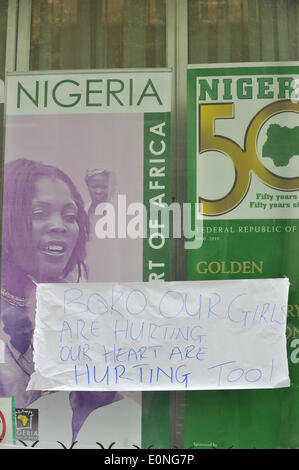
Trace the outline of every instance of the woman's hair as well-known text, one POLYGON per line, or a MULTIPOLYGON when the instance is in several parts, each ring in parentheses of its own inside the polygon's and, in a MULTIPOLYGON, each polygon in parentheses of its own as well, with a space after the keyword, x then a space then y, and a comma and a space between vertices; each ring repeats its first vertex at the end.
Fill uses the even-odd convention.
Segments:
POLYGON ((70 190, 78 211, 77 221, 79 228, 78 240, 71 256, 63 272, 64 277, 71 273, 76 266, 78 270, 78 281, 82 275, 82 269, 86 273, 85 259, 86 255, 86 246, 89 236, 89 220, 84 208, 84 204, 81 196, 71 179, 62 171, 55 167, 31 160, 21 158, 10 162, 5 165, 4 170, 3 210, 2 251, 2 266, 3 264, 2 276, 5 276, 5 266, 15 264, 14 253, 15 246, 26 248, 32 235, 32 230, 30 214, 35 182, 42 177, 47 177, 61 180, 66 183, 70 190))

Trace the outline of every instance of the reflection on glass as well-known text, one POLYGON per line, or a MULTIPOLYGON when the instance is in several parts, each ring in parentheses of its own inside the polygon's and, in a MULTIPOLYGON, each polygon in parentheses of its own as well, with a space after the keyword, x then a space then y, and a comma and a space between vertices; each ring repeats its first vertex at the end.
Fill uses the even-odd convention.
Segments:
POLYGON ((78 69, 148 67, 165 67, 166 2, 165 0, 33 0, 30 67, 31 70, 72 69, 78 69))
MULTIPOLYGON (((1 46, 0 51, 0 80, 4 81, 5 75, 5 62, 6 42, 7 22, 7 18, 8 0, 0 0, 0 42, 1 46)), ((3 84, 0 83, 0 161, 3 162, 3 116, 4 106, 2 102, 3 100, 3 84)), ((0 179, 2 179, 2 164, 1 166, 0 175, 0 179)))
POLYGON ((0 3, 0 42, 1 46, 0 51, 0 79, 4 81, 5 71, 5 61, 6 41, 7 19, 8 0, 2 0, 0 3))
POLYGON ((189 64, 272 61, 298 60, 299 54, 299 42, 296 34, 299 22, 299 0, 188 0, 189 44, 189 64))

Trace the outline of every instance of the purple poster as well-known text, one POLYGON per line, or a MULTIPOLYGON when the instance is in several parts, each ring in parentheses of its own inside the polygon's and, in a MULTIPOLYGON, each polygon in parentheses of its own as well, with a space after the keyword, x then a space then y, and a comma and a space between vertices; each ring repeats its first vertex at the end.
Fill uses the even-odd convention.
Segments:
POLYGON ((57 392, 25 391, 34 368, 32 341, 35 316, 35 292, 37 283, 142 281, 144 274, 144 240, 140 237, 131 238, 125 235, 119 206, 144 201, 144 113, 169 112, 169 75, 161 72, 156 74, 119 72, 112 74, 91 73, 85 74, 12 75, 8 77, 5 148, 2 236, 1 325, 1 340, 4 345, 4 362, 0 364, 0 397, 13 397, 18 414, 19 438, 16 445, 22 445, 21 439, 33 442, 36 436, 36 448, 57 448, 75 446, 79 448, 97 448, 101 447, 130 448, 141 445, 141 393, 101 392, 57 392), (108 222, 101 223, 108 207, 113 209, 115 216, 113 231, 108 222), (29 422, 33 423, 30 431, 26 431, 29 422))

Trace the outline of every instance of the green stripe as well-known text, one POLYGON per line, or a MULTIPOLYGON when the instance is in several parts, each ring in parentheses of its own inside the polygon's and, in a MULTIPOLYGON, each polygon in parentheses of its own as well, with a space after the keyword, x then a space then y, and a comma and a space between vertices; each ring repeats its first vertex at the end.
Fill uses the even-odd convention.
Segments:
POLYGON ((144 202, 147 212, 147 233, 148 237, 144 239, 143 250, 143 278, 144 282, 156 280, 165 281, 169 280, 169 274, 170 266, 169 259, 170 241, 164 228, 150 229, 150 223, 155 226, 155 219, 150 220, 150 213, 151 203, 160 201, 169 205, 171 201, 170 188, 170 113, 149 113, 144 115, 144 202), (161 162, 154 162, 154 160, 164 160, 161 162), (160 130, 164 135, 159 135, 160 130), (154 189, 157 184, 159 189, 154 189), (159 235, 155 236, 156 231, 159 235), (161 151, 165 148, 165 151, 161 151))
MULTIPOLYGON (((147 212, 147 220, 146 227, 148 231, 148 238, 144 239, 143 248, 143 282, 154 281, 156 276, 156 281, 168 281, 170 274, 170 243, 169 238, 163 238, 163 229, 158 229, 161 233, 161 238, 153 238, 151 244, 149 239, 150 209, 150 205, 152 198, 164 194, 163 201, 169 205, 171 200, 170 185, 170 113, 148 113, 144 115, 144 202, 147 212), (153 248, 153 242, 157 247, 161 244, 164 239, 163 246, 158 249, 153 248), (153 186, 156 184, 162 188, 156 189, 151 189, 150 184, 153 186), (165 162, 153 162, 154 159, 165 159, 165 162), (154 155, 153 150, 156 154, 162 152, 161 155, 154 155), (159 131, 164 134, 166 135, 159 135, 159 131), (162 176, 152 176, 157 174, 162 176), (162 151, 165 145, 165 151, 162 151)), ((169 412, 170 401, 168 392, 143 392, 142 397, 142 448, 148 448, 152 446, 154 448, 166 449, 170 447, 169 438, 169 421, 170 417, 169 412)))
POLYGON ((12 402, 12 437, 13 443, 15 446, 16 442, 16 424, 15 407, 15 398, 13 395, 11 400, 12 402))
POLYGON ((189 79, 193 80, 200 76, 215 76, 220 77, 233 75, 240 76, 246 76, 261 75, 265 74, 270 75, 299 74, 299 66, 277 66, 268 66, 264 66, 250 67, 231 67, 217 68, 204 68, 192 69, 188 70, 187 74, 189 79))

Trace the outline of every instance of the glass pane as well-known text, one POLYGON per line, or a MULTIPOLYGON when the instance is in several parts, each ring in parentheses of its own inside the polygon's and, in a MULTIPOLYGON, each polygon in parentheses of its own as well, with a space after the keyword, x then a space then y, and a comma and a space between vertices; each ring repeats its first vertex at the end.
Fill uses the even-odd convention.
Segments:
MULTIPOLYGON (((245 159, 241 153, 247 151, 248 161, 258 153, 256 144, 263 128, 271 129, 271 120, 264 117, 256 128, 255 144, 250 148, 245 144, 252 122, 258 114, 266 113, 267 106, 277 106, 276 117, 279 123, 274 129, 282 132, 278 142, 286 148, 279 153, 287 156, 288 141, 282 138, 285 129, 296 130, 297 105, 285 96, 273 93, 273 98, 266 100, 262 94, 253 94, 252 100, 243 100, 241 96, 222 94, 202 100, 203 105, 196 118, 196 111, 201 107, 196 86, 197 77, 208 78, 207 83, 217 85, 217 78, 232 77, 273 76, 273 82, 280 75, 297 77, 297 62, 287 69, 287 62, 297 61, 299 56, 298 32, 299 16, 299 0, 188 0, 189 42, 189 64, 199 64, 189 71, 195 79, 188 82, 191 106, 188 110, 188 142, 190 159, 188 179, 188 186, 198 198, 205 187, 207 200, 220 200, 224 194, 208 193, 213 184, 216 192, 223 180, 224 173, 220 168, 225 161, 235 158, 234 164, 230 161, 232 174, 237 175, 236 167, 245 168, 245 159), (231 106, 233 119, 222 119, 215 110, 211 127, 201 113, 204 108, 213 108, 214 101, 220 107, 231 106), (243 63, 245 67, 226 68, 221 74, 219 66, 207 77, 204 64, 243 63), (225 140, 231 144, 238 142, 242 151, 238 156, 231 146, 227 153, 221 145, 225 140), (283 105, 291 105, 296 112, 284 113, 283 105), (210 164, 200 165, 199 152, 203 161, 206 157, 210 164), (260 63, 260 66, 246 67, 245 62, 260 63), (207 135, 209 131, 217 138, 212 142, 207 135), (276 65, 268 68, 261 65, 268 62, 276 65), (288 116, 287 126, 281 120, 288 116), (202 144, 204 140, 208 142, 206 149, 202 144), (195 69, 202 70, 202 77, 195 69), (217 173, 219 178, 214 185, 217 173)), ((197 448, 240 448, 244 449, 263 448, 297 448, 298 424, 298 365, 289 360, 292 387, 269 390, 216 390, 186 392, 185 405, 185 445, 197 448)), ((295 258, 295 245, 298 235, 291 243, 287 233, 278 241, 266 239, 264 247, 257 233, 239 242, 234 227, 246 219, 245 206, 241 204, 235 217, 226 212, 224 217, 205 217, 203 222, 206 232, 231 230, 227 236, 213 238, 201 247, 197 259, 222 260, 224 264, 232 260, 249 259, 263 259, 263 273, 247 274, 242 277, 280 277, 280 273, 291 278, 289 302, 291 313, 298 302, 298 283, 292 279, 299 272, 290 260, 295 258), (270 263, 265 260, 271 243, 279 248, 270 263)), ((188 273, 189 279, 240 279, 243 275, 226 269, 211 274, 192 272, 197 253, 189 256, 188 273)), ((259 221, 252 212, 246 221, 259 230, 257 225, 267 224, 267 219, 277 226, 282 222, 283 213, 267 215, 265 210, 259 221)), ((288 313, 288 351, 292 352, 292 340, 298 337, 297 316, 288 313)), ((297 168, 292 167, 289 176, 295 179, 298 174, 297 168)), ((294 225, 297 217, 294 212, 289 212, 288 216, 294 225)), ((231 179, 230 188, 236 187, 236 180, 231 179)), ((239 225, 237 231, 242 233, 239 225)), ((229 117, 223 113, 222 117, 229 117)))
POLYGON ((120 68, 141 67, 165 67, 166 4, 166 0, 114 0, 33 0, 30 67, 31 70, 72 69, 120 68))
POLYGON ((299 21, 299 2, 295 0, 189 0, 188 5, 189 27, 189 63, 219 63, 242 62, 267 61, 298 60, 299 54, 299 42, 297 32, 299 21))
POLYGON ((7 16, 8 0, 2 0, 0 3, 0 42, 1 46, 0 51, 0 79, 4 81, 5 71, 5 58, 6 42, 7 20, 7 16))
MULTIPOLYGON (((0 51, 0 80, 5 81, 5 60, 6 42, 7 22, 7 18, 8 0, 2 0, 0 3, 0 46, 1 44, 0 51)), ((3 150, 3 140, 4 142, 3 135, 3 117, 4 105, 2 104, 0 99, 0 145, 1 167, 2 172, 3 150)), ((2 84, 0 82, 0 96, 1 98, 1 88, 2 84)), ((2 174, 0 173, 0 174, 2 178, 2 174)))

